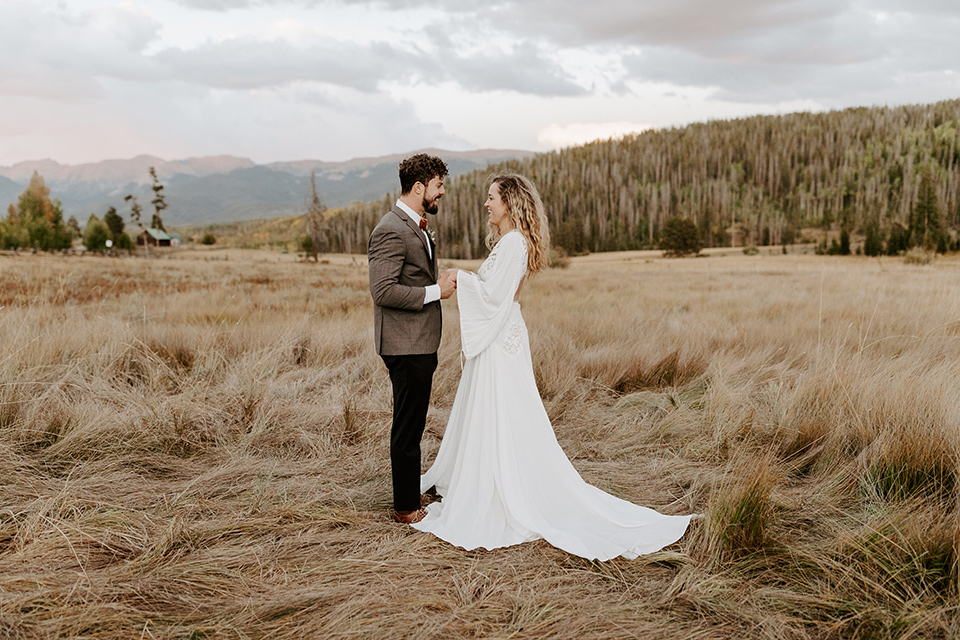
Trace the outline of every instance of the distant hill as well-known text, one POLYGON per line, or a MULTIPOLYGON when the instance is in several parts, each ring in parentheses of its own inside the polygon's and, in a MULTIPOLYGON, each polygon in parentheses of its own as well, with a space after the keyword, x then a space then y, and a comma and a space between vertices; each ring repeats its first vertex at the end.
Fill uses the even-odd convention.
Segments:
MULTIPOLYGON (((554 242, 570 252, 642 249, 657 246, 664 221, 677 216, 694 221, 705 247, 791 243, 801 229, 813 228, 857 234, 874 227, 885 238, 911 228, 923 172, 932 173, 940 223, 955 245, 960 231, 960 99, 929 104, 888 107, 863 107, 820 113, 801 113, 713 121, 641 133, 504 162, 451 180, 435 225, 440 256, 470 258, 484 255, 486 177, 493 171, 514 171, 529 176, 538 186, 549 217, 554 242)), ((383 202, 351 205, 341 212, 331 212, 328 234, 332 251, 363 252, 370 231, 382 214, 383 202)))
MULTIPOLYGON (((75 215, 82 225, 92 212, 100 216, 112 205, 125 215, 124 195, 135 194, 147 212, 151 198, 149 167, 154 167, 165 188, 164 192, 169 206, 163 215, 165 223, 172 225, 207 224, 286 216, 302 213, 312 171, 316 171, 318 193, 329 208, 341 207, 350 203, 379 199, 397 188, 397 163, 411 153, 335 162, 308 160, 257 165, 248 159, 224 156, 169 161, 146 155, 127 160, 115 160, 79 165, 62 165, 51 160, 31 161, 0 168, 0 204, 13 203, 25 187, 35 170, 42 175, 53 196, 61 201, 66 216, 75 215)), ((427 151, 445 158, 453 176, 509 159, 531 157, 531 152, 512 150, 486 150, 455 152, 432 149, 427 151)))
POLYGON ((3 209, 0 213, 0 218, 6 217, 7 204, 15 202, 24 189, 22 185, 6 177, 0 176, 0 204, 4 204, 3 209))

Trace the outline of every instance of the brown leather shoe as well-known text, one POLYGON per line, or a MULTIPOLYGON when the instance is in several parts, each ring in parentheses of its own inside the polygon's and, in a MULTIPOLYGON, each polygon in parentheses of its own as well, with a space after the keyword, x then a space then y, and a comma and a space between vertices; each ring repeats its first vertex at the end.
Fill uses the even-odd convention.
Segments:
POLYGON ((393 517, 395 521, 405 524, 411 524, 418 523, 426 517, 427 513, 425 509, 421 509, 414 511, 394 511, 393 517))

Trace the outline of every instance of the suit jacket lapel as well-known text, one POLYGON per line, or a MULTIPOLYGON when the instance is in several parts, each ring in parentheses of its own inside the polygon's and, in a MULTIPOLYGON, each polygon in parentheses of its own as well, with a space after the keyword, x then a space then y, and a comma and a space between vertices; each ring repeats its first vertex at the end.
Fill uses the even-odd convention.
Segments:
POLYGON ((436 279, 437 264, 436 247, 428 247, 428 241, 423 231, 414 222, 406 212, 394 205, 391 210, 402 219, 407 226, 413 231, 420 240, 427 254, 432 275, 436 279))

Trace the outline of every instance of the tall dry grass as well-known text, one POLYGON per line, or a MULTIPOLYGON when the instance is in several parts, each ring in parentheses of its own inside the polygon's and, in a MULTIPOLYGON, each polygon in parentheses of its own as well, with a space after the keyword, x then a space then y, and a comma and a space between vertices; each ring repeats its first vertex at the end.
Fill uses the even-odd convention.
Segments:
MULTIPOLYGON (((522 296, 541 393, 562 445, 586 480, 618 496, 671 513, 703 512, 706 516, 673 548, 635 561, 587 562, 539 542, 497 551, 466 552, 390 521, 387 436, 392 402, 385 369, 373 352, 370 303, 363 260, 335 257, 320 266, 269 262, 0 257, 0 638, 850 638, 955 637, 960 635, 960 508, 957 497, 960 445, 960 265, 946 260, 925 266, 852 259, 772 256, 663 260, 629 254, 587 256, 529 282, 522 296)), ((429 462, 439 444, 459 378, 456 306, 449 304, 424 447, 429 462)))

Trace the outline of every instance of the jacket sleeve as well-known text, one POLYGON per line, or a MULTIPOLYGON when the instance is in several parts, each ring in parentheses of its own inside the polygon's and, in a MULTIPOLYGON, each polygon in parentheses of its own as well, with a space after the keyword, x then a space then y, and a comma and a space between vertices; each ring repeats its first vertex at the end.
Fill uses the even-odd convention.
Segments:
POLYGON ((418 311, 424 307, 425 287, 402 285, 399 281, 406 255, 405 244, 398 232, 391 230, 375 229, 368 243, 368 264, 370 288, 374 303, 379 306, 418 311))
POLYGON ((498 246, 492 269, 486 279, 482 279, 476 274, 460 270, 457 282, 457 296, 460 315, 461 344, 464 355, 467 359, 475 357, 491 345, 505 328, 521 280, 526 272, 527 256, 526 241, 520 233, 511 233, 503 237, 498 246))

